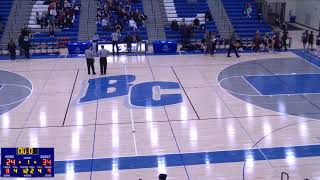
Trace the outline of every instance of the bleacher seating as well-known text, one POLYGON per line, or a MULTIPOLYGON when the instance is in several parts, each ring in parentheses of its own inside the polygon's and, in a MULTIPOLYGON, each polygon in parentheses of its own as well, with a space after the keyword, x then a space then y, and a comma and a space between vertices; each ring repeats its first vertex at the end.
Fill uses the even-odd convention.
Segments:
MULTIPOLYGON (((170 26, 170 25, 173 20, 178 20, 176 21, 181 22, 182 18, 185 18, 185 20, 187 24, 191 24, 196 17, 200 20, 200 24, 204 25, 206 30, 208 30, 212 32, 218 33, 216 26, 214 22, 215 21, 209 21, 205 22, 205 12, 209 10, 209 8, 206 0, 194 0, 194 2, 190 3, 186 0, 163 0, 165 9, 166 9, 166 13, 168 18, 168 23, 165 27, 165 31, 167 40, 173 40, 180 41, 181 37, 181 33, 178 31, 173 31, 170 26)), ((194 31, 192 35, 192 39, 197 40, 202 39, 204 36, 205 31, 203 30, 199 30, 201 31, 194 31)))
POLYGON ((254 0, 223 0, 224 7, 237 34, 240 38, 245 39, 252 39, 258 29, 262 37, 266 32, 270 32, 271 30, 270 26, 264 21, 264 19, 263 18, 261 22, 258 21, 257 10, 257 5, 254 0), (247 16, 244 12, 244 8, 246 3, 251 3, 252 6, 252 10, 251 17, 247 17, 247 16))
MULTIPOLYGON (((135 32, 131 27, 130 29, 129 25, 127 21, 125 25, 124 23, 123 31, 121 33, 120 42, 123 42, 128 33, 134 33, 138 33, 143 40, 147 40, 148 38, 147 31, 145 27, 141 26, 138 25, 138 30, 135 32)), ((101 24, 97 24, 97 32, 100 37, 101 40, 110 41, 111 41, 111 35, 114 30, 112 29, 114 28, 110 28, 107 31, 102 28, 101 24)), ((144 12, 143 5, 141 0, 137 0, 137 2, 135 3, 131 2, 131 7, 132 11, 136 11, 137 8, 139 11, 140 12, 144 12)), ((109 22, 112 26, 117 19, 117 15, 115 12, 111 12, 109 22)))
MULTIPOLYGON (((9 17, 12 6, 14 0, 1 0, 0 3, 0 12, 1 22, 3 26, 2 27, 4 32, 4 29, 7 23, 8 17, 9 17)), ((0 32, 0 40, 1 38, 3 33, 0 32)))
MULTIPOLYGON (((61 29, 57 27, 55 30, 55 35, 54 37, 50 37, 49 33, 48 28, 44 30, 43 29, 41 30, 39 25, 36 24, 36 12, 40 12, 40 14, 41 14, 48 11, 48 5, 44 5, 44 1, 36 1, 36 2, 33 7, 28 26, 31 28, 33 32, 37 32, 34 35, 33 39, 31 40, 32 44, 36 46, 40 45, 44 43, 55 45, 60 44, 58 43, 62 41, 66 42, 71 41, 76 41, 78 40, 78 36, 79 24, 80 14, 75 16, 75 19, 73 24, 71 28, 65 28, 61 29)), ((77 1, 80 2, 80 0, 77 1)))

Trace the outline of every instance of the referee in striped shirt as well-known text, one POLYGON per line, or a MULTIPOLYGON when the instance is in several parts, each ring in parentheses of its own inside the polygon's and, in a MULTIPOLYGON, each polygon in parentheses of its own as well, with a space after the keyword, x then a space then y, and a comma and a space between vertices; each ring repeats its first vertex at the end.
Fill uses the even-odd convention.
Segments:
POLYGON ((109 54, 109 53, 105 48, 104 50, 104 46, 102 45, 100 50, 98 51, 98 55, 100 58, 100 71, 101 75, 106 75, 107 63, 107 58, 109 54))
POLYGON ((85 51, 86 62, 87 62, 88 73, 90 76, 90 69, 92 69, 92 71, 93 75, 97 74, 95 72, 94 62, 95 54, 92 49, 92 46, 89 46, 85 51))

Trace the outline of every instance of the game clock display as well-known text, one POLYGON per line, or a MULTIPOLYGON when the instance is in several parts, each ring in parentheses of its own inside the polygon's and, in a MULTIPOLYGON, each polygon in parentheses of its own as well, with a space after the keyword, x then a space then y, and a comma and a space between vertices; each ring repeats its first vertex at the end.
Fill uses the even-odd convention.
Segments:
POLYGON ((29 148, 22 147, 18 148, 1 148, 1 177, 54 177, 54 148, 29 148))

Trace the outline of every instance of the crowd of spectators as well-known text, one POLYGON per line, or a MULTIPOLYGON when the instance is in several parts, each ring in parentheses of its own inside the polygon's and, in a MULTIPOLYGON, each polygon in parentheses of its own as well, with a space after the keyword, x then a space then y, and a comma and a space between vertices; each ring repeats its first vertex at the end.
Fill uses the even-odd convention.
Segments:
POLYGON ((125 25, 128 25, 133 31, 137 31, 140 26, 144 26, 145 20, 146 22, 147 17, 144 13, 139 11, 138 9, 134 10, 132 10, 131 4, 133 3, 137 3, 137 0, 98 0, 97 5, 97 13, 96 17, 97 21, 97 24, 100 24, 105 31, 116 31, 120 33, 124 30, 125 25))
MULTIPOLYGON (((178 20, 173 20, 171 23, 170 28, 171 26, 171 30, 178 32, 181 34, 181 40, 182 44, 188 43, 190 40, 194 32, 196 32, 202 30, 206 30, 205 27, 205 25, 200 23, 200 20, 196 17, 191 23, 187 24, 185 18, 182 18, 181 22, 176 21, 178 20)), ((208 21, 212 21, 212 15, 210 11, 208 9, 205 14, 205 23, 208 21)))
POLYGON ((289 38, 289 34, 287 29, 285 29, 281 32, 280 31, 272 32, 268 32, 263 35, 261 35, 259 31, 256 32, 252 40, 252 49, 256 52, 258 52, 262 50, 263 49, 268 51, 269 52, 280 51, 283 49, 286 51, 288 47, 288 45, 287 41, 289 38), (263 46, 263 48, 260 47, 263 46))
POLYGON ((79 14, 80 10, 81 4, 75 0, 49 0, 45 2, 45 3, 49 5, 48 7, 48 11, 44 13, 36 12, 36 23, 41 26, 41 29, 45 28, 49 28, 49 32, 51 37, 55 36, 54 35, 54 29, 58 27, 61 28, 71 28, 75 20, 75 16, 79 14))

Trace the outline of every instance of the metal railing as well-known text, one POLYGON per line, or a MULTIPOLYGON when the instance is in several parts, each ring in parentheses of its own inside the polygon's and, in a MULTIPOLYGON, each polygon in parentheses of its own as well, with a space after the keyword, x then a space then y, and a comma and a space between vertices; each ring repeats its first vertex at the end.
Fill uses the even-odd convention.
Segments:
MULTIPOLYGON (((29 16, 31 15, 26 13, 30 11, 19 11, 19 9, 25 8, 23 5, 22 0, 14 0, 16 1, 16 5, 10 9, 12 10, 10 11, 14 11, 13 17, 12 21, 10 25, 7 22, 7 26, 9 26, 8 32, 9 38, 14 38, 16 37, 15 33, 16 31, 15 27, 16 27, 19 16, 20 18, 31 17, 29 16), (21 14, 22 13, 24 14, 21 14)), ((27 19, 23 19, 24 24, 26 20, 27 19)), ((35 0, 30 1, 32 2, 35 1, 35 0)), ((21 28, 23 27, 19 27, 17 28, 21 28)))
POLYGON ((230 23, 228 23, 229 19, 229 17, 227 13, 225 11, 223 3, 219 0, 213 0, 215 3, 216 8, 217 6, 218 12, 217 10, 218 17, 212 17, 215 18, 219 18, 223 20, 223 28, 228 30, 229 36, 233 33, 231 29, 232 29, 230 25, 230 23))

